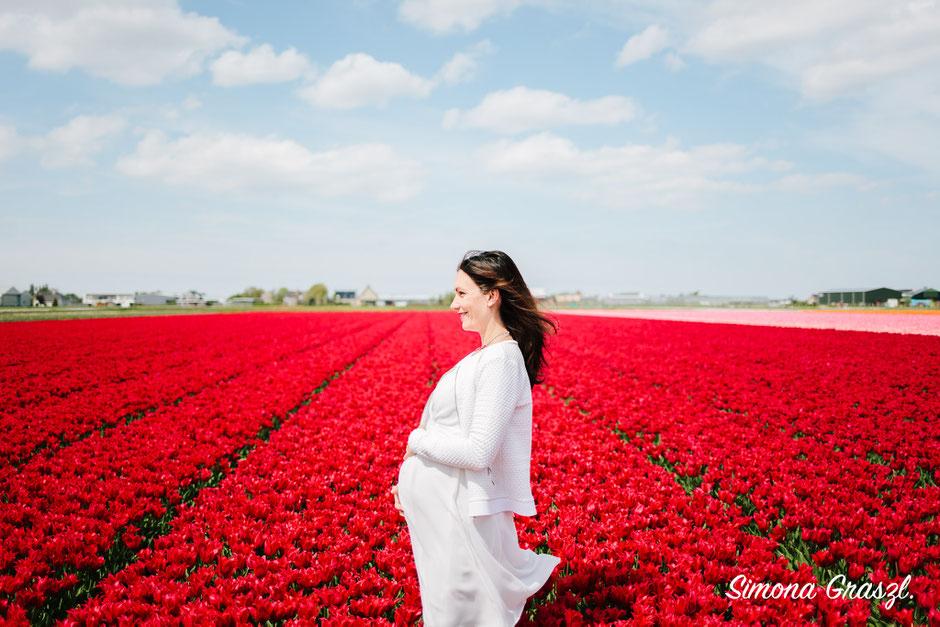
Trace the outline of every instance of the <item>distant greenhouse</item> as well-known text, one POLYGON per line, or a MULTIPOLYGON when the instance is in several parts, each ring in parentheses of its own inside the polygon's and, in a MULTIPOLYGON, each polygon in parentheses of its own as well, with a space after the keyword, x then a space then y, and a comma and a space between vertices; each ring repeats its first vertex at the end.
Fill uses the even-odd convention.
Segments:
POLYGON ((940 291, 932 288, 925 287, 920 289, 905 291, 903 296, 906 301, 908 301, 909 305, 915 307, 919 306, 928 307, 935 307, 940 305, 940 291))
POLYGON ((879 288, 843 289, 831 290, 820 292, 818 296, 818 304, 831 305, 845 304, 856 305, 884 305, 891 299, 900 300, 904 291, 883 287, 879 288))

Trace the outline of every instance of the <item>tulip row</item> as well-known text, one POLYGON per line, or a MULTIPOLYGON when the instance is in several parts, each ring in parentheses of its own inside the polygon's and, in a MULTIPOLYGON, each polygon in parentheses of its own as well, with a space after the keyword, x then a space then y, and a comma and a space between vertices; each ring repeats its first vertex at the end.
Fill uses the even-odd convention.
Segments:
POLYGON ((192 498, 201 486, 216 484, 240 458, 309 397, 316 387, 379 343, 405 321, 401 315, 377 313, 366 316, 367 327, 359 334, 313 339, 321 345, 274 363, 261 364, 242 376, 205 389, 176 405, 168 405, 140 420, 85 439, 48 458, 36 457, 19 467, 15 475, 3 475, 0 488, 5 500, 0 506, 0 529, 5 537, 0 562, 0 610, 27 611, 34 620, 46 620, 84 598, 104 574, 120 568, 133 556, 127 552, 165 532, 179 504, 192 498))
POLYGON ((831 329, 898 334, 907 334, 940 336, 940 311, 927 309, 919 310, 904 309, 900 310, 822 310, 714 309, 661 309, 644 308, 628 310, 611 309, 599 310, 569 310, 565 313, 620 318, 632 318, 778 327, 790 327, 814 329, 831 329))
MULTIPOLYGON (((0 385, 11 386, 23 393, 37 393, 58 394, 82 387, 121 378, 119 364, 141 358, 149 358, 154 340, 177 341, 188 335, 187 330, 206 326, 189 317, 179 322, 167 323, 171 319, 164 317, 137 317, 117 321, 110 319, 58 320, 53 324, 35 321, 0 326, 0 362, 8 366, 0 375, 0 385), (77 361, 93 365, 94 372, 84 372, 73 367, 77 361), (115 364, 108 368, 109 357, 115 358, 115 364), (111 349, 106 353, 101 350, 103 344, 111 349), (173 332, 174 328, 182 331, 181 336, 173 332)), ((0 399, 0 408, 25 403, 23 396, 17 395, 0 399)))
POLYGON ((259 331, 267 335, 294 332, 294 325, 271 329, 254 316, 211 315, 210 320, 199 320, 199 316, 146 316, 122 319, 107 318, 62 320, 53 323, 31 321, 0 327, 0 334, 12 367, 0 374, 0 385, 15 392, 0 400, 0 411, 45 402, 54 403, 78 391, 131 379, 154 370, 168 369, 186 363, 186 359, 200 359, 229 347, 247 345, 251 336, 259 331), (75 363, 82 363, 84 368, 74 368, 75 363))
MULTIPOLYGON (((6 388, 10 399, 19 399, 21 404, 0 414, 0 468, 18 465, 40 451, 47 456, 59 448, 86 437, 95 431, 139 418, 159 408, 256 368, 261 364, 274 362, 313 348, 313 343, 326 341, 333 332, 348 333, 363 328, 363 322, 349 319, 337 314, 311 318, 298 318, 282 313, 279 317, 287 324, 277 325, 258 316, 193 316, 133 319, 134 324, 149 320, 170 321, 181 329, 179 338, 166 338, 170 324, 150 323, 161 330, 147 340, 132 341, 133 351, 118 345, 114 355, 103 352, 94 358, 79 359, 80 350, 60 351, 45 364, 52 372, 71 362, 76 379, 99 375, 100 383, 62 383, 60 388, 52 389, 31 377, 6 388), (26 399, 38 397, 43 400, 32 402, 26 399), (83 368, 73 367, 82 362, 83 368)), ((59 321, 60 326, 68 322, 80 323, 83 328, 92 322, 107 323, 97 331, 106 337, 116 326, 131 320, 59 321)), ((80 347, 85 348, 90 344, 110 345, 91 334, 80 347)), ((73 375, 48 375, 49 381, 70 380, 73 375)))

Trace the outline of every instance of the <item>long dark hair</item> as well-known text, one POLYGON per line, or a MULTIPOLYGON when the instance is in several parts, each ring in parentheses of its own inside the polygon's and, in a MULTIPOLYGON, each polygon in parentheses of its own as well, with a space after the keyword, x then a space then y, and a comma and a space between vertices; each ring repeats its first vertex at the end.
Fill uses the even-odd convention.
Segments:
POLYGON ((458 270, 464 271, 485 294, 498 288, 501 298, 499 313, 503 323, 513 339, 517 341, 523 355, 531 387, 545 381, 541 371, 547 364, 545 353, 547 334, 557 332, 557 322, 539 311, 537 304, 516 265, 506 253, 496 250, 493 251, 468 251, 458 265, 458 270))

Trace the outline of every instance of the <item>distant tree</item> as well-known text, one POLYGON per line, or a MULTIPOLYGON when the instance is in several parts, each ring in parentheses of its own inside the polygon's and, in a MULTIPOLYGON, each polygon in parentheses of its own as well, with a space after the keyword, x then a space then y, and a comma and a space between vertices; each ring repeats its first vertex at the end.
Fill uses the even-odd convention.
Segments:
POLYGON ((284 299, 289 291, 286 287, 282 287, 277 290, 273 292, 273 302, 276 304, 283 304, 284 299))
POLYGON ((317 283, 309 288, 305 293, 303 299, 303 303, 310 305, 321 305, 327 302, 328 298, 328 289, 323 283, 317 283))
POLYGON ((436 300, 436 304, 441 305, 449 305, 452 301, 453 297, 453 293, 449 292, 445 292, 440 295, 436 300))

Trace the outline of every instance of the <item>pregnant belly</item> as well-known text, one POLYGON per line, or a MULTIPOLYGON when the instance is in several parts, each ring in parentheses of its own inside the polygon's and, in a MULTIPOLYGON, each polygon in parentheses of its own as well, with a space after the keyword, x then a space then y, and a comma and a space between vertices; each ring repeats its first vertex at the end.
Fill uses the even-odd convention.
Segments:
POLYGON ((428 507, 436 509, 440 507, 439 501, 454 490, 451 485, 454 480, 449 470, 456 470, 413 455, 404 461, 400 467, 398 481, 399 499, 405 512, 427 511, 428 507))

